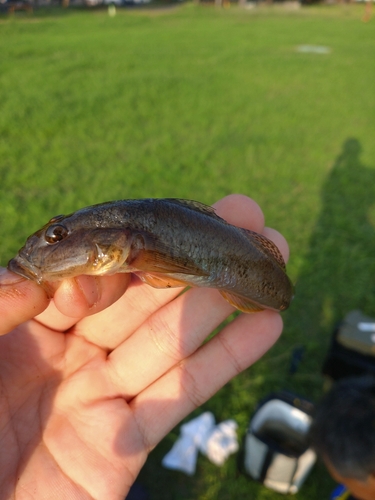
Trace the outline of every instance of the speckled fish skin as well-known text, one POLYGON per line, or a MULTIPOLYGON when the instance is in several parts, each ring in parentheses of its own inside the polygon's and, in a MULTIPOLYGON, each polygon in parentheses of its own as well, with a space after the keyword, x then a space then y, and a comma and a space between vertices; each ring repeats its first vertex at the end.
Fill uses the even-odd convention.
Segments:
POLYGON ((231 225, 216 215, 214 209, 198 202, 175 199, 142 199, 113 201, 84 208, 66 216, 56 216, 42 228, 28 238, 25 245, 7 265, 10 270, 41 284, 85 274, 90 275, 113 274, 119 272, 133 272, 151 286, 161 288, 183 286, 194 286, 216 288, 232 305, 244 312, 251 312, 267 308, 282 312, 288 307, 293 297, 293 287, 286 273, 283 258, 275 245, 262 235, 231 225))

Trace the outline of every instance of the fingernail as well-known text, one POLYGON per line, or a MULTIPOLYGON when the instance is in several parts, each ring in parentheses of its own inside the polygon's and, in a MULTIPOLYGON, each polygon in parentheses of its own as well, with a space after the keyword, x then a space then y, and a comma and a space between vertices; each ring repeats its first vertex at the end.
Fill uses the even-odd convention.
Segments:
POLYGON ((0 268, 0 285, 13 285, 18 283, 24 280, 26 280, 27 279, 10 271, 6 268, 0 268))
POLYGON ((90 308, 97 304, 101 297, 101 293, 98 280, 97 281, 96 277, 83 275, 74 279, 85 297, 88 304, 90 308))

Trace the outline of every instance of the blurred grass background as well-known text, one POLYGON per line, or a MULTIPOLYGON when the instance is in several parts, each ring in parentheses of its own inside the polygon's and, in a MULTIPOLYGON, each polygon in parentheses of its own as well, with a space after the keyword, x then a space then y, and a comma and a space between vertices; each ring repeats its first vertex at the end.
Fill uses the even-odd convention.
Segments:
MULTIPOLYGON (((375 317, 375 140, 375 81, 374 48, 375 19, 362 23, 363 6, 353 5, 307 7, 294 12, 278 6, 248 10, 222 9, 188 4, 169 9, 118 9, 116 17, 109 17, 106 10, 37 10, 32 17, 24 13, 0 17, 0 223, 1 233, 0 262, 4 267, 29 235, 54 215, 68 213, 86 205, 114 199, 146 197, 179 197, 195 199, 210 204, 228 193, 241 192, 254 198, 264 210, 267 224, 280 230, 287 238, 292 248, 288 271, 296 285, 296 297, 290 309, 283 316, 286 324, 282 339, 262 360, 224 388, 202 408, 213 411, 218 421, 235 418, 242 438, 257 401, 272 391, 286 388, 315 400, 322 392, 321 367, 335 322, 356 307, 375 317), (297 374, 289 374, 292 351, 301 345, 305 351, 297 374), (298 53, 296 47, 307 44, 330 47, 329 54, 298 53)), ((149 489, 152 500, 277 499, 282 497, 239 474, 235 455, 220 469, 200 457, 195 478, 162 469, 160 462, 178 435, 177 428, 153 452, 139 478, 149 489)), ((328 498, 333 482, 319 463, 296 497, 303 500, 328 498)))

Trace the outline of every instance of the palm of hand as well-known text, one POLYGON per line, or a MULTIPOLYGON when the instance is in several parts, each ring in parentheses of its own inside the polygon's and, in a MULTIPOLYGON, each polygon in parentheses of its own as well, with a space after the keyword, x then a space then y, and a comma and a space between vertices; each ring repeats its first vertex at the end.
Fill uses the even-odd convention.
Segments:
POLYGON ((108 386, 106 378, 106 351, 73 334, 62 334, 49 329, 35 322, 31 322, 2 339, 1 353, 6 353, 6 359, 1 361, 2 409, 0 419, 0 425, 3 430, 2 449, 7 451, 6 456, 2 455, 2 490, 3 498, 23 496, 27 492, 31 493, 33 498, 123 498, 138 471, 136 467, 130 467, 126 456, 132 453, 132 462, 140 467, 145 459, 146 450, 133 415, 123 398, 116 396, 116 389, 108 386))

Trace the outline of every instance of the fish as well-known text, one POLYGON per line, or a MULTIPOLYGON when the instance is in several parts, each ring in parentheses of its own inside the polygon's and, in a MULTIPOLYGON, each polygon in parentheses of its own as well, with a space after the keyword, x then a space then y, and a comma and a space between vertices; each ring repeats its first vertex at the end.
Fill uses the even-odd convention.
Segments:
POLYGON ((263 235, 230 224, 216 214, 214 208, 196 201, 173 198, 151 198, 111 201, 86 207, 67 215, 58 215, 29 237, 18 253, 8 264, 8 269, 43 286, 49 283, 82 275, 98 276, 119 273, 134 273, 144 282, 156 288, 187 287, 205 287, 217 289, 228 302, 240 311, 247 313, 267 309, 282 311, 288 308, 294 293, 293 285, 287 274, 284 260, 276 245, 263 235))

